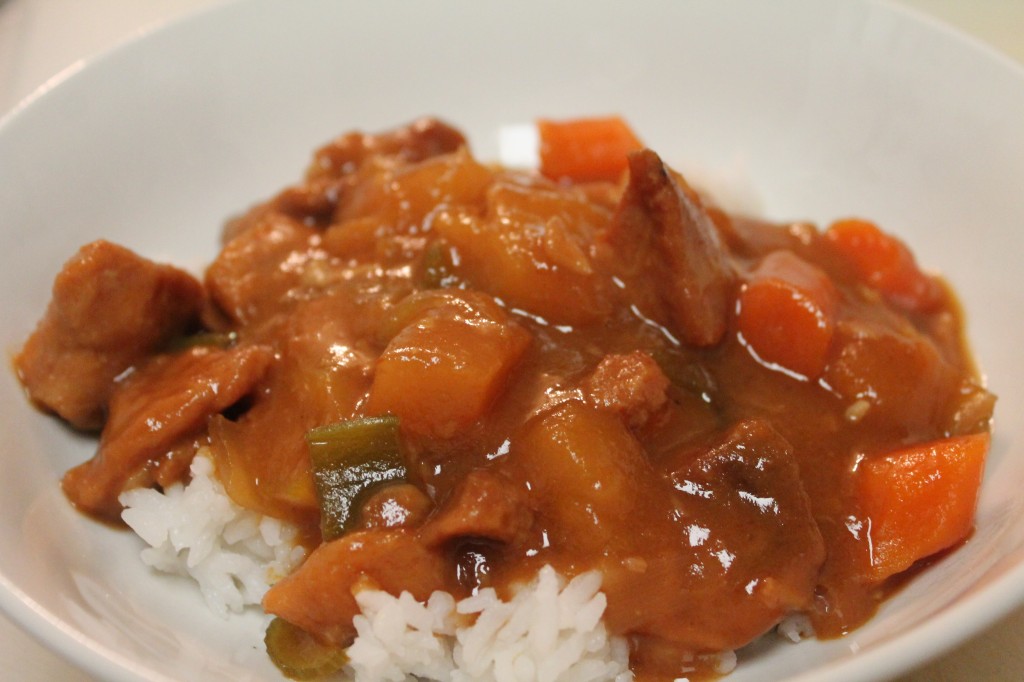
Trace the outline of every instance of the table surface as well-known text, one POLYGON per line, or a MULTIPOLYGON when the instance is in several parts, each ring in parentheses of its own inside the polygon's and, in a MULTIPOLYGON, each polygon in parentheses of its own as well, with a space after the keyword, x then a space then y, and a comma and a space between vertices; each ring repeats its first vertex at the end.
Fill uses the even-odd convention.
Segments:
MULTIPOLYGON (((215 2, 215 0, 39 0, 0 0, 0 115, 68 67, 127 38, 215 2)), ((1024 681, 1024 608, 1020 609, 972 640, 899 680, 903 682, 951 682, 965 680, 1024 681)), ((896 0, 954 26, 1024 63, 1024 0, 896 0)), ((51 653, 0 614, 0 679, 24 682, 96 682, 92 678, 51 653)))

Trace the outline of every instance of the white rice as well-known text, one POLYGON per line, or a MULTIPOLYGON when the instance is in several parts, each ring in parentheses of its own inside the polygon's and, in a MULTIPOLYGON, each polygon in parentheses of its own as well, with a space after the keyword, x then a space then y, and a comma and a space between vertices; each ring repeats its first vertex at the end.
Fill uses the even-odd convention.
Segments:
POLYGON ((788 641, 795 643, 814 637, 815 633, 810 617, 802 613, 790 613, 781 620, 776 629, 777 634, 788 641))
POLYGON ((549 566, 545 566, 532 584, 518 590, 509 603, 500 600, 493 589, 483 589, 477 594, 457 602, 447 593, 435 592, 425 604, 418 603, 406 592, 397 598, 377 590, 364 590, 355 595, 362 612, 354 620, 358 635, 349 650, 350 672, 356 682, 405 682, 415 677, 456 682, 584 682, 604 680, 623 682, 633 679, 628 667, 628 644, 624 638, 609 636, 601 619, 607 600, 599 590, 602 576, 597 572, 583 573, 567 583, 549 566))
POLYGON ((295 543, 297 532, 291 525, 240 507, 227 496, 222 485, 215 477, 213 464, 204 451, 200 451, 191 464, 191 480, 188 485, 176 484, 169 486, 163 493, 152 489, 135 489, 124 492, 118 499, 125 508, 121 517, 149 546, 141 552, 142 562, 160 571, 190 577, 196 581, 209 608, 224 617, 230 612, 240 613, 247 605, 259 604, 270 584, 287 574, 301 562, 306 552, 295 543))

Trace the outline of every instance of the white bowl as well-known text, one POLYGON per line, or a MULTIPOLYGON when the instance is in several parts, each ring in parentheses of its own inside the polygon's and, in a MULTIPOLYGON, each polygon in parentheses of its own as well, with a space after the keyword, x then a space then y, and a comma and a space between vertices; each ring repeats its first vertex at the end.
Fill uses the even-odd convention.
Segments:
MULTIPOLYGON (((1024 459, 1016 456, 1024 439, 1024 323, 1020 194, 1024 166, 1024 72, 955 35, 884 4, 832 0, 647 2, 503 3, 306 0, 302 3, 258 1, 227 4, 159 31, 101 57, 0 121, 0 251, 4 347, 12 351, 23 341, 46 304, 52 276, 79 245, 101 236, 197 270, 214 255, 221 221, 298 178, 312 149, 341 131, 383 129, 424 114, 439 114, 467 131, 479 157, 496 158, 500 129, 542 117, 620 112, 669 162, 714 186, 739 183, 766 217, 823 221, 853 213, 871 217, 909 241, 923 264, 943 272, 961 292, 977 357, 999 399, 994 442, 975 532, 968 544, 914 580, 865 627, 838 641, 766 646, 745 652, 731 680, 862 680, 895 675, 980 630, 1024 600, 1024 459)), ((177 580, 152 575, 138 562, 136 538, 96 524, 70 510, 57 485, 61 472, 90 455, 95 444, 30 409, 10 372, 0 380, 0 606, 23 627, 94 675, 110 680, 279 680, 259 647, 262 619, 256 614, 224 621, 206 611, 197 591, 177 580)))

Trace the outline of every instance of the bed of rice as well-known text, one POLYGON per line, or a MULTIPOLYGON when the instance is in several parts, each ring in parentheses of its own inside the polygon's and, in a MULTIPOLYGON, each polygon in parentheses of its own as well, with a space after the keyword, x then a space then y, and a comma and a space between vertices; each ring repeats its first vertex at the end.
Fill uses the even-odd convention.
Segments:
POLYGON ((213 463, 203 451, 191 463, 191 481, 188 485, 174 484, 162 492, 143 488, 126 491, 118 499, 124 507, 122 518, 149 546, 141 552, 142 561, 160 571, 190 577, 196 581, 208 606, 221 615, 241 612, 246 606, 259 603, 271 583, 287 574, 303 560, 306 551, 295 543, 297 531, 290 525, 239 507, 227 496, 222 485, 214 476, 213 463))
MULTIPOLYGON (((459 601, 444 592, 435 592, 425 604, 404 593, 396 597, 380 591, 364 589, 355 596, 362 612, 353 620, 358 636, 348 651, 350 662, 346 674, 358 682, 402 682, 415 679, 510 682, 547 682, 628 681, 633 677, 628 667, 628 644, 624 638, 609 635, 602 620, 607 600, 600 590, 601 576, 596 572, 585 573, 567 581, 550 567, 543 568, 532 583, 521 587, 509 602, 502 601, 491 588, 459 601)), ((189 577, 197 583, 209 608, 224 616, 259 603, 270 585, 302 562, 304 550, 295 544, 296 530, 289 525, 242 508, 232 502, 213 473, 212 461, 202 451, 192 464, 190 484, 170 486, 163 492, 143 488, 122 494, 123 520, 149 545, 140 553, 143 561, 157 570, 189 577)), ((724 675, 736 666, 736 656, 730 652, 718 656, 717 668, 724 675)), ((804 622, 789 623, 785 635, 795 641, 808 634, 804 622)))

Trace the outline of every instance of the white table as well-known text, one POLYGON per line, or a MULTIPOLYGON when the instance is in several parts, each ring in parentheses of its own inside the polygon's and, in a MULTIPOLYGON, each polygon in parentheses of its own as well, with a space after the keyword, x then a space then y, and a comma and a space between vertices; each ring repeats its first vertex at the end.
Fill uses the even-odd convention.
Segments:
MULTIPOLYGON (((0 0, 0 114, 5 113, 30 93, 79 60, 95 54, 131 36, 209 4, 212 0, 0 0)), ((979 636, 914 673, 901 678, 901 682, 958 682, 967 680, 1006 681, 1024 680, 1024 607, 979 636)), ((1024 63, 1024 0, 898 0, 956 26, 1024 63)), ((0 616, 0 679, 21 682, 95 682, 93 678, 65 663, 0 616)))

